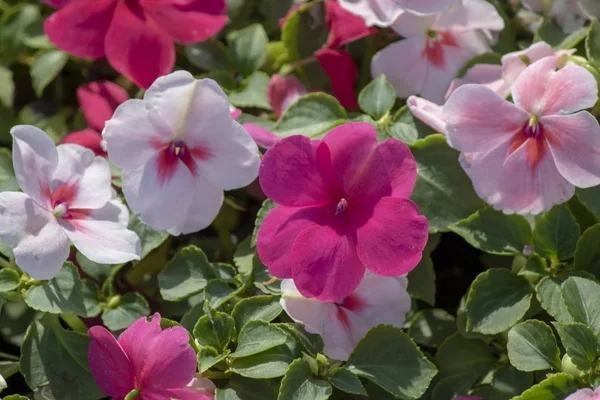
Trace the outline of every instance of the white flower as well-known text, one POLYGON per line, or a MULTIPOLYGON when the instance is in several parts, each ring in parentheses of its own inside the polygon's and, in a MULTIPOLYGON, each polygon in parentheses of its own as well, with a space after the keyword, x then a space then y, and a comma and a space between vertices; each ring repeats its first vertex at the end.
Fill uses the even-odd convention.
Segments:
POLYGON ((0 375, 0 391, 1 391, 6 388, 7 388, 7 384, 5 380, 1 374, 0 375))
POLYGON ((112 194, 110 169, 106 160, 101 157, 96 157, 92 151, 78 145, 66 144, 56 147, 50 138, 41 130, 32 126, 16 126, 11 131, 13 138, 13 163, 17 180, 23 192, 0 192, 0 238, 13 249, 16 264, 36 279, 52 279, 69 256, 70 242, 87 258, 98 263, 117 264, 139 258, 141 248, 140 239, 134 232, 127 230, 128 214, 127 208, 112 194))
POLYGON ((340 302, 321 302, 315 299, 303 297, 294 284, 292 279, 283 279, 281 286, 282 296, 280 302, 287 314, 295 321, 302 324, 308 332, 320 334, 324 342, 324 353, 333 359, 345 361, 358 343, 370 329, 381 324, 388 324, 401 328, 405 320, 405 314, 411 309, 411 299, 406 291, 407 281, 405 276, 395 277, 383 277, 367 271, 361 283, 353 293, 340 302))
POLYGON ((208 79, 196 80, 189 72, 179 71, 160 78, 146 91, 143 100, 135 99, 129 100, 119 106, 111 120, 107 122, 103 134, 106 141, 109 158, 116 166, 123 169, 122 182, 123 192, 129 205, 134 212, 139 213, 142 221, 157 230, 167 230, 174 235, 191 233, 209 226, 218 213, 223 201, 223 191, 242 187, 249 184, 257 177, 260 160, 257 146, 243 127, 231 118, 228 99, 215 81, 208 79))
POLYGON ((450 6, 456 5, 460 0, 357 0, 339 0, 340 5, 348 11, 363 18, 368 26, 376 26, 385 27, 389 26, 405 11, 421 14, 430 14, 439 12, 450 6))

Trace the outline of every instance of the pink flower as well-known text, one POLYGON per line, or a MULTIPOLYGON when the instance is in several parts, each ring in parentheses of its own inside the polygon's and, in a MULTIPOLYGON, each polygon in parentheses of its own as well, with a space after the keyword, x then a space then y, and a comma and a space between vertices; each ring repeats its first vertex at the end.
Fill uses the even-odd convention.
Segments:
POLYGON ((479 196, 498 209, 507 213, 536 214, 568 200, 573 194, 575 186, 584 188, 600 185, 600 127, 597 120, 589 113, 581 110, 593 107, 598 99, 596 82, 593 76, 581 66, 569 65, 557 70, 557 57, 551 56, 538 61, 527 68, 518 78, 512 89, 513 104, 502 98, 488 88, 478 85, 465 85, 456 90, 445 105, 443 113, 447 126, 447 134, 450 145, 462 152, 460 159, 462 166, 470 177, 479 196))
POLYGON ((257 246, 258 254, 273 275, 282 278, 291 278, 303 296, 324 301, 338 301, 350 295, 359 284, 367 269, 381 276, 398 276, 412 270, 420 261, 427 238, 427 222, 409 198, 416 179, 416 163, 408 147, 398 140, 393 139, 377 144, 376 129, 368 123, 349 123, 333 129, 320 140, 313 140, 297 135, 282 139, 266 152, 261 165, 259 180, 265 194, 279 205, 270 212, 260 228, 257 246))
POLYGON ((70 133, 62 139, 61 143, 69 143, 78 144, 94 151, 96 155, 104 155, 106 154, 101 144, 102 139, 101 133, 104 128, 105 122, 111 119, 114 112, 119 105, 129 99, 128 93, 121 87, 109 81, 97 81, 78 87, 77 92, 78 100, 89 128, 84 130, 70 133))
POLYGON ((306 298, 299 292, 291 279, 284 279, 281 284, 282 296, 280 302, 287 314, 296 322, 303 324, 308 332, 321 335, 324 342, 324 353, 333 359, 346 361, 358 343, 370 329, 381 324, 389 324, 402 329, 405 319, 405 314, 411 309, 411 299, 406 291, 407 281, 404 275, 396 278, 378 276, 367 271, 364 277, 354 292, 340 301, 334 302, 324 302, 314 299, 306 298))
POLYGON ((363 18, 368 26, 376 26, 385 27, 389 26, 405 11, 423 14, 430 14, 440 12, 446 8, 457 4, 459 0, 362 0, 340 0, 340 5, 347 10, 363 18))
POLYGON ((46 20, 44 27, 46 33, 54 44, 61 49, 82 58, 99 59, 105 56, 114 68, 143 88, 148 88, 155 79, 172 71, 175 60, 175 50, 173 42, 188 44, 205 40, 213 36, 223 28, 227 21, 225 0, 99 0, 89 1, 67 0, 58 1, 54 0, 50 3, 61 8, 46 20))
POLYGON ((363 19, 345 10, 337 0, 331 0, 325 3, 326 11, 326 21, 329 29, 329 33, 325 48, 334 49, 375 33, 377 29, 367 27, 363 19))
POLYGON ((314 54, 318 62, 328 75, 334 96, 338 99, 341 105, 346 108, 352 110, 358 109, 358 103, 355 88, 355 84, 358 77, 358 70, 349 52, 345 50, 321 49, 314 54))
POLYGON ((178 326, 161 331, 159 314, 155 314, 149 322, 145 317, 138 320, 120 335, 117 341, 108 330, 100 326, 95 326, 89 329, 88 334, 92 339, 88 351, 88 359, 91 372, 97 384, 104 393, 116 400, 122 399, 134 390, 140 391, 137 400, 169 400, 173 398, 181 400, 211 400, 208 396, 186 387, 195 375, 197 363, 196 354, 189 344, 189 335, 185 329, 178 326))
POLYGON ((220 210, 223 201, 224 191, 244 187, 256 179, 260 162, 258 148, 246 131, 232 118, 228 98, 215 81, 209 79, 197 80, 188 72, 179 71, 158 79, 145 93, 143 100, 135 99, 129 100, 118 107, 112 119, 107 123, 103 133, 110 160, 118 167, 123 169, 122 182, 123 192, 131 209, 139 214, 142 221, 157 230, 167 230, 174 235, 193 233, 210 225, 220 210))
POLYGON ((595 390, 595 391, 591 389, 587 388, 585 388, 577 391, 568 396, 565 400, 600 400, 600 388, 595 390))
POLYGON ((14 252, 16 264, 37 280, 50 279, 56 275, 68 257, 71 241, 84 256, 95 262, 106 264, 119 264, 139 258, 141 249, 140 240, 135 233, 127 229, 129 212, 118 198, 113 198, 110 169, 106 160, 101 157, 95 157, 92 151, 77 145, 67 144, 56 147, 50 138, 42 131, 32 126, 16 126, 11 131, 13 138, 13 161, 16 178, 23 192, 0 192, 0 237, 14 252))
POLYGON ((271 106, 276 117, 279 118, 286 109, 299 98, 307 93, 305 86, 295 77, 292 75, 285 77, 275 74, 271 78, 267 87, 267 95, 271 106))
POLYGON ((462 66, 474 56, 489 51, 489 41, 485 34, 489 31, 498 31, 504 29, 504 22, 492 4, 482 0, 465 0, 463 4, 449 9, 443 13, 423 16, 407 12, 401 14, 392 27, 396 32, 405 37, 405 39, 392 44, 375 55, 372 60, 372 72, 373 78, 385 73, 387 79, 395 88, 399 97, 404 98, 414 94, 419 94, 426 99, 441 104, 450 83, 456 76, 462 66))
POLYGON ((214 383, 210 379, 206 378, 193 378, 191 382, 188 385, 188 387, 199 393, 204 394, 207 398, 211 400, 215 400, 215 393, 216 387, 214 383))

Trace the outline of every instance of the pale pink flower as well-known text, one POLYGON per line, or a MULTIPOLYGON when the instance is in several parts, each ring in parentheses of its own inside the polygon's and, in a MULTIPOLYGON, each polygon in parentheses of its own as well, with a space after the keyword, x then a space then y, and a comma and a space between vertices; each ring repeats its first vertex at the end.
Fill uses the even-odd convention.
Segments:
POLYGON ((318 300, 304 297, 298 290, 291 279, 284 279, 281 284, 282 296, 280 302, 287 314, 296 322, 303 324, 307 332, 318 334, 324 339, 324 353, 333 359, 345 361, 358 343, 370 329, 381 324, 387 324, 402 328, 405 320, 405 314, 411 309, 411 300, 406 290, 407 281, 405 276, 395 277, 384 277, 376 275, 367 271, 359 285, 352 294, 337 302, 322 302, 318 300))
POLYGON ((549 210, 553 205, 565 202, 574 194, 574 187, 591 187, 600 184, 600 127, 597 120, 589 113, 581 110, 593 107, 598 99, 596 81, 589 71, 575 65, 569 65, 557 70, 557 57, 550 56, 536 62, 523 71, 512 88, 513 104, 500 97, 490 89, 480 85, 465 85, 455 91, 444 106, 443 116, 447 126, 447 134, 449 145, 462 152, 460 162, 471 179, 479 196, 498 209, 507 213, 534 214, 549 210))
POLYGON ((457 4, 460 0, 364 0, 338 0, 341 6, 352 13, 363 18, 365 22, 368 26, 376 26, 385 27, 389 26, 405 11, 423 14, 431 14, 439 12, 449 7, 457 4))
POLYGON ((392 26, 394 30, 406 38, 388 46, 374 56, 372 60, 372 73, 375 78, 383 73, 396 90, 398 97, 405 98, 411 95, 417 94, 440 105, 451 82, 456 76, 460 69, 470 58, 490 50, 489 31, 498 31, 504 29, 504 22, 493 5, 483 0, 465 0, 461 5, 453 7, 442 13, 423 16, 407 12, 401 14, 392 26))
POLYGON ((293 278, 295 284, 303 295, 325 301, 339 301, 353 292, 359 284, 367 269, 381 276, 399 276, 412 270, 420 261, 427 238, 427 222, 409 198, 416 180, 416 163, 407 146, 398 140, 389 139, 381 143, 376 142, 376 128, 367 123, 348 123, 332 129, 320 141, 297 135, 284 138, 266 152, 261 165, 259 180, 264 193, 278 204, 267 216, 260 228, 257 243, 258 255, 273 275, 282 278, 293 278))
POLYGON ((600 400, 600 388, 596 389, 595 391, 591 389, 587 388, 585 388, 577 391, 573 393, 563 400, 600 400))
POLYGON ((217 83, 210 79, 196 80, 189 72, 179 71, 160 78, 145 93, 143 100, 132 99, 119 106, 111 120, 107 122, 103 134, 110 160, 118 167, 123 169, 122 182, 123 192, 132 211, 139 213, 142 221, 157 230, 167 230, 174 235, 193 233, 210 225, 219 211, 223 201, 224 191, 242 187, 249 184, 257 177, 260 160, 257 146, 241 125, 231 118, 229 101, 217 83))
POLYGON ((185 329, 178 326, 162 330, 160 326, 160 316, 157 312, 149 321, 144 317, 139 319, 120 335, 117 341, 105 327, 95 326, 89 329, 88 334, 92 339, 89 345, 88 358, 90 369, 96 383, 103 392, 115 400, 122 399, 134 390, 140 391, 136 400, 170 400, 174 398, 180 400, 212 400, 210 397, 187 387, 196 372, 197 362, 196 354, 189 344, 189 335, 185 329))
POLYGON ((193 378, 191 382, 188 384, 188 388, 193 390, 204 395, 211 400, 215 400, 215 394, 216 386, 210 379, 201 377, 203 378, 193 378))
POLYGON ((0 237, 13 251, 17 265, 36 279, 51 279, 58 273, 69 254, 71 241, 84 256, 95 262, 106 264, 118 264, 139 258, 141 249, 140 240, 135 233, 127 229, 128 211, 119 199, 112 196, 110 167, 104 158, 95 156, 93 152, 79 145, 67 144, 56 147, 50 138, 41 130, 32 126, 16 126, 11 131, 13 138, 13 164, 17 180, 23 192, 0 192, 0 237))

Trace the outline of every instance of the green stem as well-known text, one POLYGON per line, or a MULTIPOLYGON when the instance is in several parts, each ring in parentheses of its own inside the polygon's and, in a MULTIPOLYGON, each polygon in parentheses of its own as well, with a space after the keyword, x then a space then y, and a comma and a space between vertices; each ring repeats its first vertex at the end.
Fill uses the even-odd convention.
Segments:
POLYGON ((10 262, 1 257, 0 258, 0 267, 3 268, 11 268, 10 262))
POLYGON ((14 355, 2 352, 0 352, 0 357, 8 360, 15 361, 19 361, 19 357, 18 357, 14 355))
POLYGON ((75 331, 86 334, 88 330, 88 328, 82 320, 77 316, 73 314, 60 314, 61 317, 69 327, 75 331))

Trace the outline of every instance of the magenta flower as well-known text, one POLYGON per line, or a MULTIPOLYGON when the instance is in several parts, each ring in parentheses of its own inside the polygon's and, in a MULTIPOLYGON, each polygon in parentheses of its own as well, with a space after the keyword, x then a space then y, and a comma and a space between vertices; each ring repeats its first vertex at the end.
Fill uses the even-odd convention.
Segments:
POLYGON ((223 28, 227 21, 225 0, 98 0, 90 1, 68 0, 46 0, 51 5, 61 8, 45 21, 45 32, 53 43, 62 50, 82 58, 99 59, 105 56, 114 68, 143 88, 148 88, 155 79, 172 71, 175 60, 175 50, 173 42, 188 44, 205 40, 213 36, 223 28))
POLYGON ((189 335, 183 327, 177 327, 161 330, 159 314, 155 314, 149 322, 145 317, 138 320, 119 336, 118 342, 108 330, 100 326, 95 326, 89 329, 88 334, 92 339, 87 353, 91 372, 97 384, 104 393, 116 400, 121 400, 133 391, 140 391, 136 400, 169 400, 173 398, 180 400, 210 400, 209 397, 193 389, 186 387, 194 377, 197 364, 196 354, 189 344, 189 335))
POLYGON ((451 146, 462 152, 460 159, 462 166, 470 177, 479 196, 496 208, 507 213, 534 214, 549 210, 553 205, 565 202, 574 194, 574 187, 588 188, 600 184, 600 127, 597 120, 588 112, 582 110, 593 107, 598 99, 597 84, 591 73, 579 66, 569 65, 557 70, 557 57, 551 56, 537 61, 520 74, 512 89, 513 104, 504 99, 490 89, 480 85, 465 85, 455 91, 444 106, 443 115, 446 124, 448 140, 451 146))
POLYGON ((418 208, 409 198, 416 180, 416 163, 407 146, 398 140, 393 139, 377 144, 376 129, 368 123, 348 123, 332 130, 320 140, 313 140, 297 135, 282 139, 266 152, 259 173, 259 180, 265 194, 279 205, 270 212, 260 228, 257 246, 258 255, 275 277, 292 279, 303 296, 324 301, 338 301, 348 296, 357 288, 367 269, 381 276, 399 276, 412 270, 420 261, 428 233, 426 218, 418 214, 418 208))

